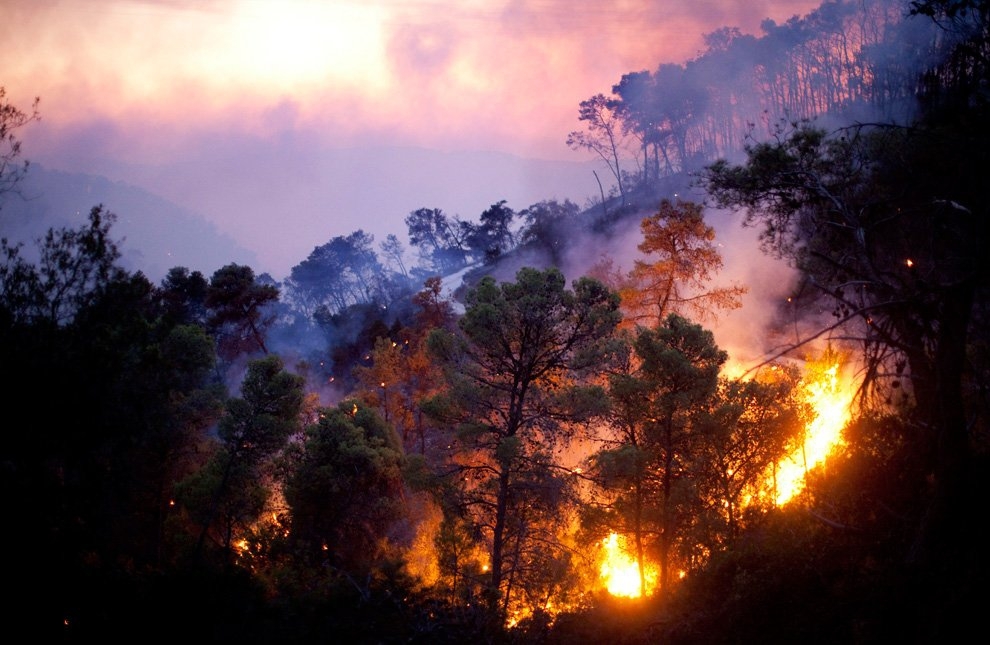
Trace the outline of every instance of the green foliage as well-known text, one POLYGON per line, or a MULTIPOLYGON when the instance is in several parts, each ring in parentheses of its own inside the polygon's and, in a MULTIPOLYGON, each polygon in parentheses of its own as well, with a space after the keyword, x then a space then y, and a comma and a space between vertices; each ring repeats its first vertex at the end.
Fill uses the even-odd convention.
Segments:
POLYGON ((227 404, 227 414, 221 419, 218 430, 219 436, 232 453, 255 463, 271 457, 284 446, 289 437, 298 427, 298 417, 303 401, 303 378, 284 370, 282 360, 276 356, 268 356, 249 362, 247 373, 241 385, 241 397, 230 399, 227 404))
POLYGON ((697 416, 698 440, 694 447, 691 467, 695 474, 697 490, 706 508, 704 521, 699 523, 704 529, 691 537, 711 550, 737 535, 744 523, 744 513, 760 517, 758 510, 772 504, 766 489, 766 478, 771 466, 793 452, 809 417, 806 405, 797 400, 797 386, 799 375, 794 371, 775 365, 765 379, 737 380, 720 379, 718 390, 697 416))
MULTIPOLYGON (((687 552, 676 554, 673 550, 683 538, 692 518, 700 511, 701 504, 695 493, 694 472, 689 461, 701 434, 696 418, 697 411, 708 405, 715 392, 719 371, 728 357, 715 343, 711 332, 677 314, 669 314, 663 324, 652 329, 639 326, 630 340, 635 358, 627 372, 615 371, 608 379, 616 437, 613 445, 595 454, 592 459, 592 473, 606 499, 610 529, 624 534, 653 554, 660 567, 660 586, 665 592, 670 584, 669 573, 673 559, 688 560, 687 552)), ((642 585, 645 580, 643 549, 636 549, 642 585)), ((586 525, 595 536, 597 526, 586 525)), ((655 590, 641 589, 647 595, 655 590)))
POLYGON ((235 531, 246 531, 263 511, 271 493, 265 476, 273 461, 299 427, 300 414, 304 399, 302 377, 285 371, 281 359, 275 355, 249 361, 247 372, 241 385, 241 396, 228 399, 217 429, 219 445, 205 466, 182 481, 176 488, 176 497, 200 534, 192 557, 197 564, 203 556, 208 536, 220 547, 220 553, 225 560, 231 559, 235 531))
POLYGON ((212 276, 206 293, 205 304, 210 310, 209 324, 215 329, 219 344, 219 354, 229 360, 242 353, 256 352, 269 353, 265 343, 265 334, 273 321, 273 316, 266 310, 279 299, 279 291, 276 286, 256 281, 252 268, 242 265, 231 264, 217 270, 212 276))
POLYGON ((321 409, 317 423, 306 428, 305 442, 291 455, 292 468, 283 490, 290 514, 292 541, 299 545, 301 555, 310 563, 328 562, 335 568, 355 575, 365 573, 373 568, 381 557, 384 540, 393 524, 401 517, 405 459, 398 436, 375 412, 353 401, 343 401, 335 409, 321 409))
POLYGON ((567 486, 556 474, 555 451, 565 445, 575 422, 605 408, 592 398, 601 391, 584 387, 578 378, 583 370, 602 363, 606 342, 619 320, 618 297, 596 281, 585 279, 574 281, 574 291, 567 290, 560 270, 520 269, 515 282, 498 284, 486 276, 466 297, 468 308, 458 323, 460 334, 434 329, 428 340, 428 347, 444 368, 449 389, 428 400, 423 408, 439 422, 458 428, 456 450, 451 458, 458 494, 443 506, 460 510, 476 527, 493 526, 490 543, 491 571, 486 593, 491 607, 504 612, 509 599, 503 586, 512 575, 518 594, 540 587, 534 558, 553 557, 541 551, 541 546, 555 543, 553 527, 564 519, 559 510, 567 486))

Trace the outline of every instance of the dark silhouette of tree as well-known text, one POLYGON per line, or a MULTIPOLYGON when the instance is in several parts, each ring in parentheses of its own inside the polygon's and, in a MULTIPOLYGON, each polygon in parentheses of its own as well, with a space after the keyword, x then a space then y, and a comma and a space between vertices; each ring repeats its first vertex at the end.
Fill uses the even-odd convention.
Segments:
POLYGON ((274 317, 267 308, 278 301, 279 289, 271 284, 263 284, 256 280, 252 269, 244 265, 230 264, 216 271, 211 278, 206 295, 205 303, 209 311, 209 324, 216 332, 218 343, 218 353, 227 360, 243 353, 259 352, 267 354, 268 350, 265 343, 265 335, 274 321, 274 317))
POLYGON ((486 276, 466 297, 467 311, 458 322, 459 334, 436 329, 429 338, 430 349, 445 368, 449 390, 428 402, 428 411, 437 419, 456 426, 461 441, 455 458, 463 512, 472 520, 490 549, 490 577, 486 587, 486 603, 500 617, 507 608, 515 586, 524 586, 523 569, 537 544, 552 545, 552 536, 542 533, 558 512, 565 486, 554 455, 568 436, 566 423, 601 410, 601 389, 582 386, 574 377, 598 364, 605 342, 619 320, 618 297, 598 282, 584 278, 574 282, 574 291, 567 290, 562 272, 553 268, 542 271, 524 267, 517 274, 515 283, 498 283, 486 276))
POLYGON ((2 199, 5 194, 17 191, 17 185, 28 170, 29 160, 20 161, 21 153, 21 142, 17 137, 17 131, 32 122, 40 119, 38 108, 40 98, 35 98, 28 113, 9 102, 6 97, 6 89, 0 85, 0 208, 2 208, 2 199))
POLYGON ((303 379, 284 370, 280 357, 272 355, 249 362, 248 369, 240 388, 241 396, 227 400, 218 428, 219 445, 204 467, 181 482, 176 489, 176 497, 198 530, 198 537, 193 555, 194 562, 201 562, 208 537, 219 547, 224 561, 230 563, 235 534, 246 531, 262 512, 271 494, 271 475, 266 469, 286 445, 290 437, 300 430, 300 414, 304 400, 303 379))
POLYGON ((110 238, 110 230, 117 216, 101 206, 93 207, 88 216, 88 224, 76 229, 65 228, 48 230, 44 238, 37 241, 40 256, 36 264, 22 258, 22 245, 10 245, 4 237, 0 242, 0 249, 4 262, 0 269, 0 292, 4 304, 3 317, 18 323, 34 324, 54 328, 71 322, 76 313, 93 301, 109 283, 122 278, 126 272, 115 263, 121 258, 116 242, 110 238))
POLYGON ((561 266, 567 242, 571 237, 575 221, 580 209, 576 204, 566 199, 562 202, 552 199, 536 203, 519 213, 526 225, 520 233, 520 245, 531 245, 548 254, 551 265, 561 266))
POLYGON ((182 324, 166 314, 160 295, 141 273, 130 274, 115 264, 119 256, 111 235, 112 215, 97 207, 90 212, 89 223, 77 229, 52 229, 37 241, 36 264, 27 261, 18 248, 3 244, 5 261, 0 268, 0 360, 13 378, 5 380, 6 409, 14 425, 0 453, 0 481, 11 490, 26 492, 13 498, 9 511, 25 522, 21 529, 4 533, 4 552, 31 566, 10 562, 11 583, 21 585, 41 585, 47 590, 44 602, 18 608, 18 621, 34 622, 45 634, 79 607, 111 600, 104 591, 128 569, 123 584, 131 584, 138 571, 163 571, 172 563, 168 532, 172 485, 197 466, 196 451, 218 414, 222 394, 209 383, 214 359, 213 343, 199 326, 182 324), (41 391, 56 404, 40 414, 37 402, 41 391))
POLYGON ((616 103, 601 94, 596 95, 581 102, 579 106, 579 121, 585 123, 586 131, 573 131, 568 134, 566 144, 574 150, 583 149, 593 152, 605 163, 616 182, 624 206, 625 202, 625 189, 623 185, 623 175, 620 165, 623 148, 623 133, 616 103))
POLYGON ((493 204, 480 215, 480 221, 478 225, 472 227, 466 241, 469 248, 473 251, 474 255, 484 258, 485 262, 491 263, 498 259, 504 252, 514 247, 515 241, 511 226, 516 214, 512 209, 507 206, 505 199, 493 204))
POLYGON ((403 470, 405 458, 399 438, 389 424, 369 408, 354 400, 344 400, 335 408, 321 408, 315 423, 306 427, 304 441, 293 446, 286 458, 290 472, 283 490, 289 512, 291 541, 306 563, 317 568, 329 565, 334 574, 344 576, 355 585, 365 586, 368 575, 382 562, 391 526, 403 515, 403 470))
POLYGON ((834 302, 835 325, 863 343, 867 387, 883 389, 908 377, 918 416, 919 449, 928 456, 934 484, 931 513, 919 535, 918 554, 932 555, 934 532, 957 526, 965 512, 952 510, 965 499, 971 446, 963 388, 968 341, 982 337, 980 293, 987 281, 986 253, 987 230, 983 222, 988 207, 982 176, 975 170, 987 156, 987 130, 971 120, 982 108, 964 118, 943 112, 940 121, 911 128, 862 128, 832 133, 801 124, 775 140, 749 147, 747 163, 737 167, 721 161, 710 168, 706 183, 719 204, 747 210, 747 222, 762 224, 764 245, 772 252, 791 258, 823 295, 834 302))
POLYGON ((185 267, 173 267, 168 272, 161 285, 160 294, 161 302, 167 316, 180 323, 196 324, 206 326, 208 319, 206 299, 209 283, 203 274, 198 271, 191 271, 185 267))
MULTIPOLYGON (((325 244, 315 248, 305 260, 291 269, 288 281, 290 296, 295 305, 310 314, 320 307, 324 307, 331 313, 341 313, 349 306, 359 304, 388 304, 385 273, 372 246, 374 237, 359 230, 349 235, 335 237, 325 244)), ((401 248, 390 247, 395 252, 401 253, 401 248)))
POLYGON ((420 250, 421 258, 429 269, 442 275, 447 275, 463 267, 468 261, 468 249, 466 245, 466 239, 471 227, 455 218, 450 218, 440 209, 420 208, 410 213, 404 220, 407 226, 410 243, 420 250))

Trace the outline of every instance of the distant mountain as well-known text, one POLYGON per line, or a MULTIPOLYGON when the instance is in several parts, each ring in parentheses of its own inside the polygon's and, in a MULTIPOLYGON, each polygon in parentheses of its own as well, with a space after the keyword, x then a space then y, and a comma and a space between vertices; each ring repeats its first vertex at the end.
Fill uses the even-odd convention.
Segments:
POLYGON ((201 271, 207 278, 216 270, 231 262, 257 267, 257 257, 220 232, 203 217, 142 188, 122 182, 114 182, 102 176, 49 170, 33 162, 19 187, 19 195, 4 195, 0 207, 0 235, 12 242, 24 242, 26 258, 34 247, 34 240, 43 236, 49 228, 76 228, 85 223, 92 207, 100 205, 119 217, 110 232, 122 254, 122 265, 130 271, 140 270, 154 283, 158 283, 171 268, 178 266, 201 271))
POLYGON ((86 158, 82 164, 65 157, 48 160, 50 167, 94 173, 142 187, 203 216, 258 256, 260 264, 254 268, 270 272, 276 279, 283 279, 318 246, 361 229, 381 242, 391 233, 406 243, 408 230, 403 218, 418 208, 437 208, 468 221, 477 221, 482 212, 502 199, 517 212, 543 199, 569 199, 580 205, 601 194, 594 174, 601 176, 608 192, 607 171, 600 162, 535 160, 492 151, 459 152, 407 147, 335 148, 300 138, 266 140, 221 135, 203 141, 180 155, 140 164, 105 158, 86 158))

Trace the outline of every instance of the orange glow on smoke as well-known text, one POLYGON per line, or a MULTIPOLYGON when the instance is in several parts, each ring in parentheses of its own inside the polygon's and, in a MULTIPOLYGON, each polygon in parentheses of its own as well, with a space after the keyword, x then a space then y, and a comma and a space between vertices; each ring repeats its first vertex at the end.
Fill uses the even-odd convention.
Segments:
MULTIPOLYGON (((639 568, 635 557, 625 551, 625 539, 613 531, 609 536, 602 541, 603 557, 600 567, 600 577, 609 593, 614 596, 636 598, 641 596, 639 568)), ((644 562, 645 569, 644 573, 646 588, 651 588, 656 584, 657 574, 656 568, 644 562)))
POLYGON ((830 453, 842 444, 841 432, 850 420, 854 388, 849 379, 843 379, 841 372, 841 362, 833 355, 827 354, 820 362, 809 364, 804 381, 804 400, 811 406, 812 416, 806 427, 802 445, 789 456, 778 464, 774 477, 776 488, 776 504, 783 505, 799 494, 804 488, 806 473, 822 463, 830 453))

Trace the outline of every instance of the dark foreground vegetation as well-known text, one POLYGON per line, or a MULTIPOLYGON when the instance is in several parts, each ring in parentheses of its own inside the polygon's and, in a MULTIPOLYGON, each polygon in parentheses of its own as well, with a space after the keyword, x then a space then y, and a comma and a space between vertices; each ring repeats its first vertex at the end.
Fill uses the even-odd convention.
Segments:
MULTIPOLYGON (((424 207, 405 220, 422 262, 406 271, 401 243, 393 235, 380 246, 384 264, 361 231, 317 247, 283 284, 232 263, 207 276, 176 266, 158 286, 120 266, 112 211, 95 205, 83 227, 52 230, 33 250, 0 242, 0 365, 4 370, 5 440, 0 448, 0 482, 7 493, 2 548, 8 591, 2 614, 7 631, 40 641, 352 642, 357 643, 952 643, 980 635, 987 601, 988 399, 987 194, 989 6, 979 0, 932 0, 925 2, 828 2, 804 20, 766 25, 763 40, 726 30, 710 36, 710 50, 693 63, 626 75, 611 93, 584 101, 571 144, 599 152, 617 182, 611 194, 584 211, 549 199, 519 212, 496 203, 473 224, 424 207), (769 359, 749 376, 726 374, 727 354, 701 322, 739 305, 747 287, 718 281, 721 258, 704 210, 710 204, 740 212, 761 231, 764 251, 789 260, 800 275, 790 300, 767 330, 769 359), (809 409, 799 390, 818 351, 854 366, 859 395, 841 447, 808 473, 804 489, 786 503, 776 502, 777 464, 801 450, 809 409), (598 579, 599 544, 610 533, 622 534, 635 558, 643 599, 613 598, 598 579), (609 241, 631 222, 642 236, 634 263, 611 257, 575 268, 581 229, 609 241), (755 105, 766 115, 767 134, 732 150, 755 105), (752 68, 706 87, 701 73, 745 60, 752 68), (640 171, 624 173, 613 141, 634 142, 640 171), (470 267, 463 291, 449 298, 441 279, 470 267), (681 198, 691 185, 706 203, 681 198)), ((35 117, 6 103, 0 91, 0 195, 9 196, 24 170, 15 133, 35 117)))

